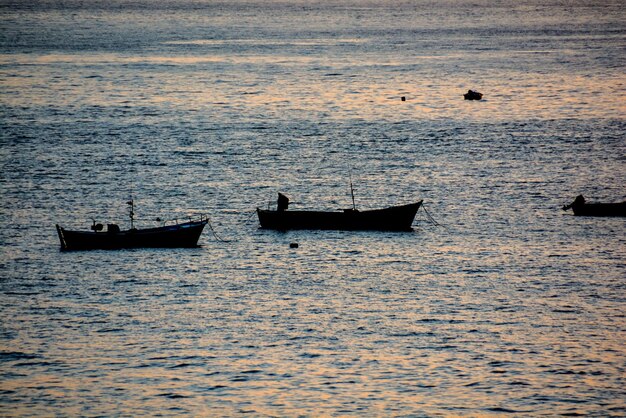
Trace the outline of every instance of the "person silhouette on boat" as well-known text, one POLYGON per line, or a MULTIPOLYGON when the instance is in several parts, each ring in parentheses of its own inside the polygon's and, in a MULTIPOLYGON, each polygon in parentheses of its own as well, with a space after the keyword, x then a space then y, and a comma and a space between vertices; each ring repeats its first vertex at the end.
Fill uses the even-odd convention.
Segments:
POLYGON ((569 205, 563 206, 563 210, 565 211, 571 208, 579 208, 585 205, 586 201, 583 195, 579 195, 575 198, 574 202, 569 205))
POLYGON ((285 194, 279 193, 278 192, 277 207, 277 211, 282 212, 282 211, 286 211, 289 205, 289 198, 284 195, 285 194))

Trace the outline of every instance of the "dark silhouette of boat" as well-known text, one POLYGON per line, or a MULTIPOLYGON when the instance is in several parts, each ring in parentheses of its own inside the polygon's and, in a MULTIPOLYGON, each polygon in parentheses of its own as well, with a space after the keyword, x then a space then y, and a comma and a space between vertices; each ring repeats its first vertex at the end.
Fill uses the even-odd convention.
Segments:
POLYGON ((261 227, 265 229, 284 230, 308 229, 313 230, 345 230, 352 231, 361 230, 384 231, 412 231, 412 225, 417 211, 422 204, 421 200, 415 203, 381 209, 360 211, 355 208, 345 209, 341 211, 287 211, 289 202, 287 197, 279 193, 278 206, 277 210, 264 210, 257 207, 257 213, 261 227))
POLYGON ((481 100, 483 96, 483 94, 479 92, 471 90, 468 90, 468 92, 464 94, 464 99, 467 100, 481 100))
POLYGON ((134 204, 132 200, 128 202, 130 206, 131 229, 121 231, 117 224, 107 224, 107 231, 102 232, 104 226, 93 221, 90 231, 73 231, 64 229, 57 224, 56 227, 62 250, 80 250, 138 248, 188 248, 197 247, 197 243, 204 227, 209 221, 208 217, 201 215, 199 220, 173 224, 153 228, 141 229, 134 228, 134 204))
POLYGON ((626 202, 616 203, 587 203, 582 195, 578 195, 571 205, 566 205, 561 208, 565 211, 572 209, 575 216, 613 217, 626 217, 626 202))

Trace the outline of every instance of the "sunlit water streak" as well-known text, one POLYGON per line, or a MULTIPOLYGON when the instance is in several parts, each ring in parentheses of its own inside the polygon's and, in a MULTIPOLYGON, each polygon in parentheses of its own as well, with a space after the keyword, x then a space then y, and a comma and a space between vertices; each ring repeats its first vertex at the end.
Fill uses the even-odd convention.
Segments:
POLYGON ((233 415, 248 412, 256 416, 339 415, 624 415, 624 280, 626 269, 626 237, 623 219, 579 219, 559 211, 580 192, 591 200, 616 201, 626 198, 624 7, 620 4, 484 2, 212 2, 184 0, 158 2, 0 2, 1 176, 0 227, 0 406, 6 415, 233 415), (181 218, 186 212, 208 212, 222 242, 206 230, 197 249, 59 253, 53 224, 84 228, 91 220, 126 222, 125 201, 133 192, 142 224, 154 224, 154 217, 181 218), (339 209, 350 206, 350 172, 359 208, 375 208, 422 199, 441 227, 435 227, 420 213, 414 233, 276 232, 259 230, 254 211, 285 191, 299 208, 339 209), (486 94, 482 102, 464 102, 461 94, 472 87, 486 94))

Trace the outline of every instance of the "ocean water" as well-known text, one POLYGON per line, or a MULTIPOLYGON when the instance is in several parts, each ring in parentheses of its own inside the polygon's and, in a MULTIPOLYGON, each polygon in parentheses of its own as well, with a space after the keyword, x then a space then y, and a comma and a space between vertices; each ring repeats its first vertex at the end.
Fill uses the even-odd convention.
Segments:
POLYGON ((626 416, 625 372, 626 220, 575 217, 559 209, 581 193, 590 201, 626 200, 626 9, 621 1, 450 0, 364 1, 185 0, 47 1, 0 0, 0 416, 192 415, 197 416, 626 416), (54 225, 88 229, 92 219, 128 226, 126 200, 133 195, 140 225, 155 225, 154 217, 183 219, 189 213, 208 213, 212 219, 197 249, 60 252, 54 225), (369 209, 422 200, 435 225, 420 208, 412 233, 318 231, 276 232, 260 230, 254 210, 274 203, 278 190, 292 198, 293 208, 338 209, 351 206, 350 180, 358 209, 369 209), (470 88, 483 92, 483 101, 465 101, 461 95, 470 88))

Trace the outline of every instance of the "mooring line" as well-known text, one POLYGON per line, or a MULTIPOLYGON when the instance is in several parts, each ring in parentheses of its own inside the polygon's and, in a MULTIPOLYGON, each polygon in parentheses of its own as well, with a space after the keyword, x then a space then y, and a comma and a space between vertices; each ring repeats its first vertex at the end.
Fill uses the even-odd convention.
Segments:
POLYGON ((444 225, 437 222, 432 216, 426 208, 424 204, 422 202, 422 207, 424 211, 424 212, 427 216, 428 219, 433 225, 441 227, 449 231, 449 229, 444 225))
POLYGON ((210 229, 213 235, 218 241, 223 242, 230 242, 233 240, 225 240, 220 237, 216 232, 212 224, 211 225, 210 217, 207 216, 207 224, 209 225, 209 229, 210 229))

